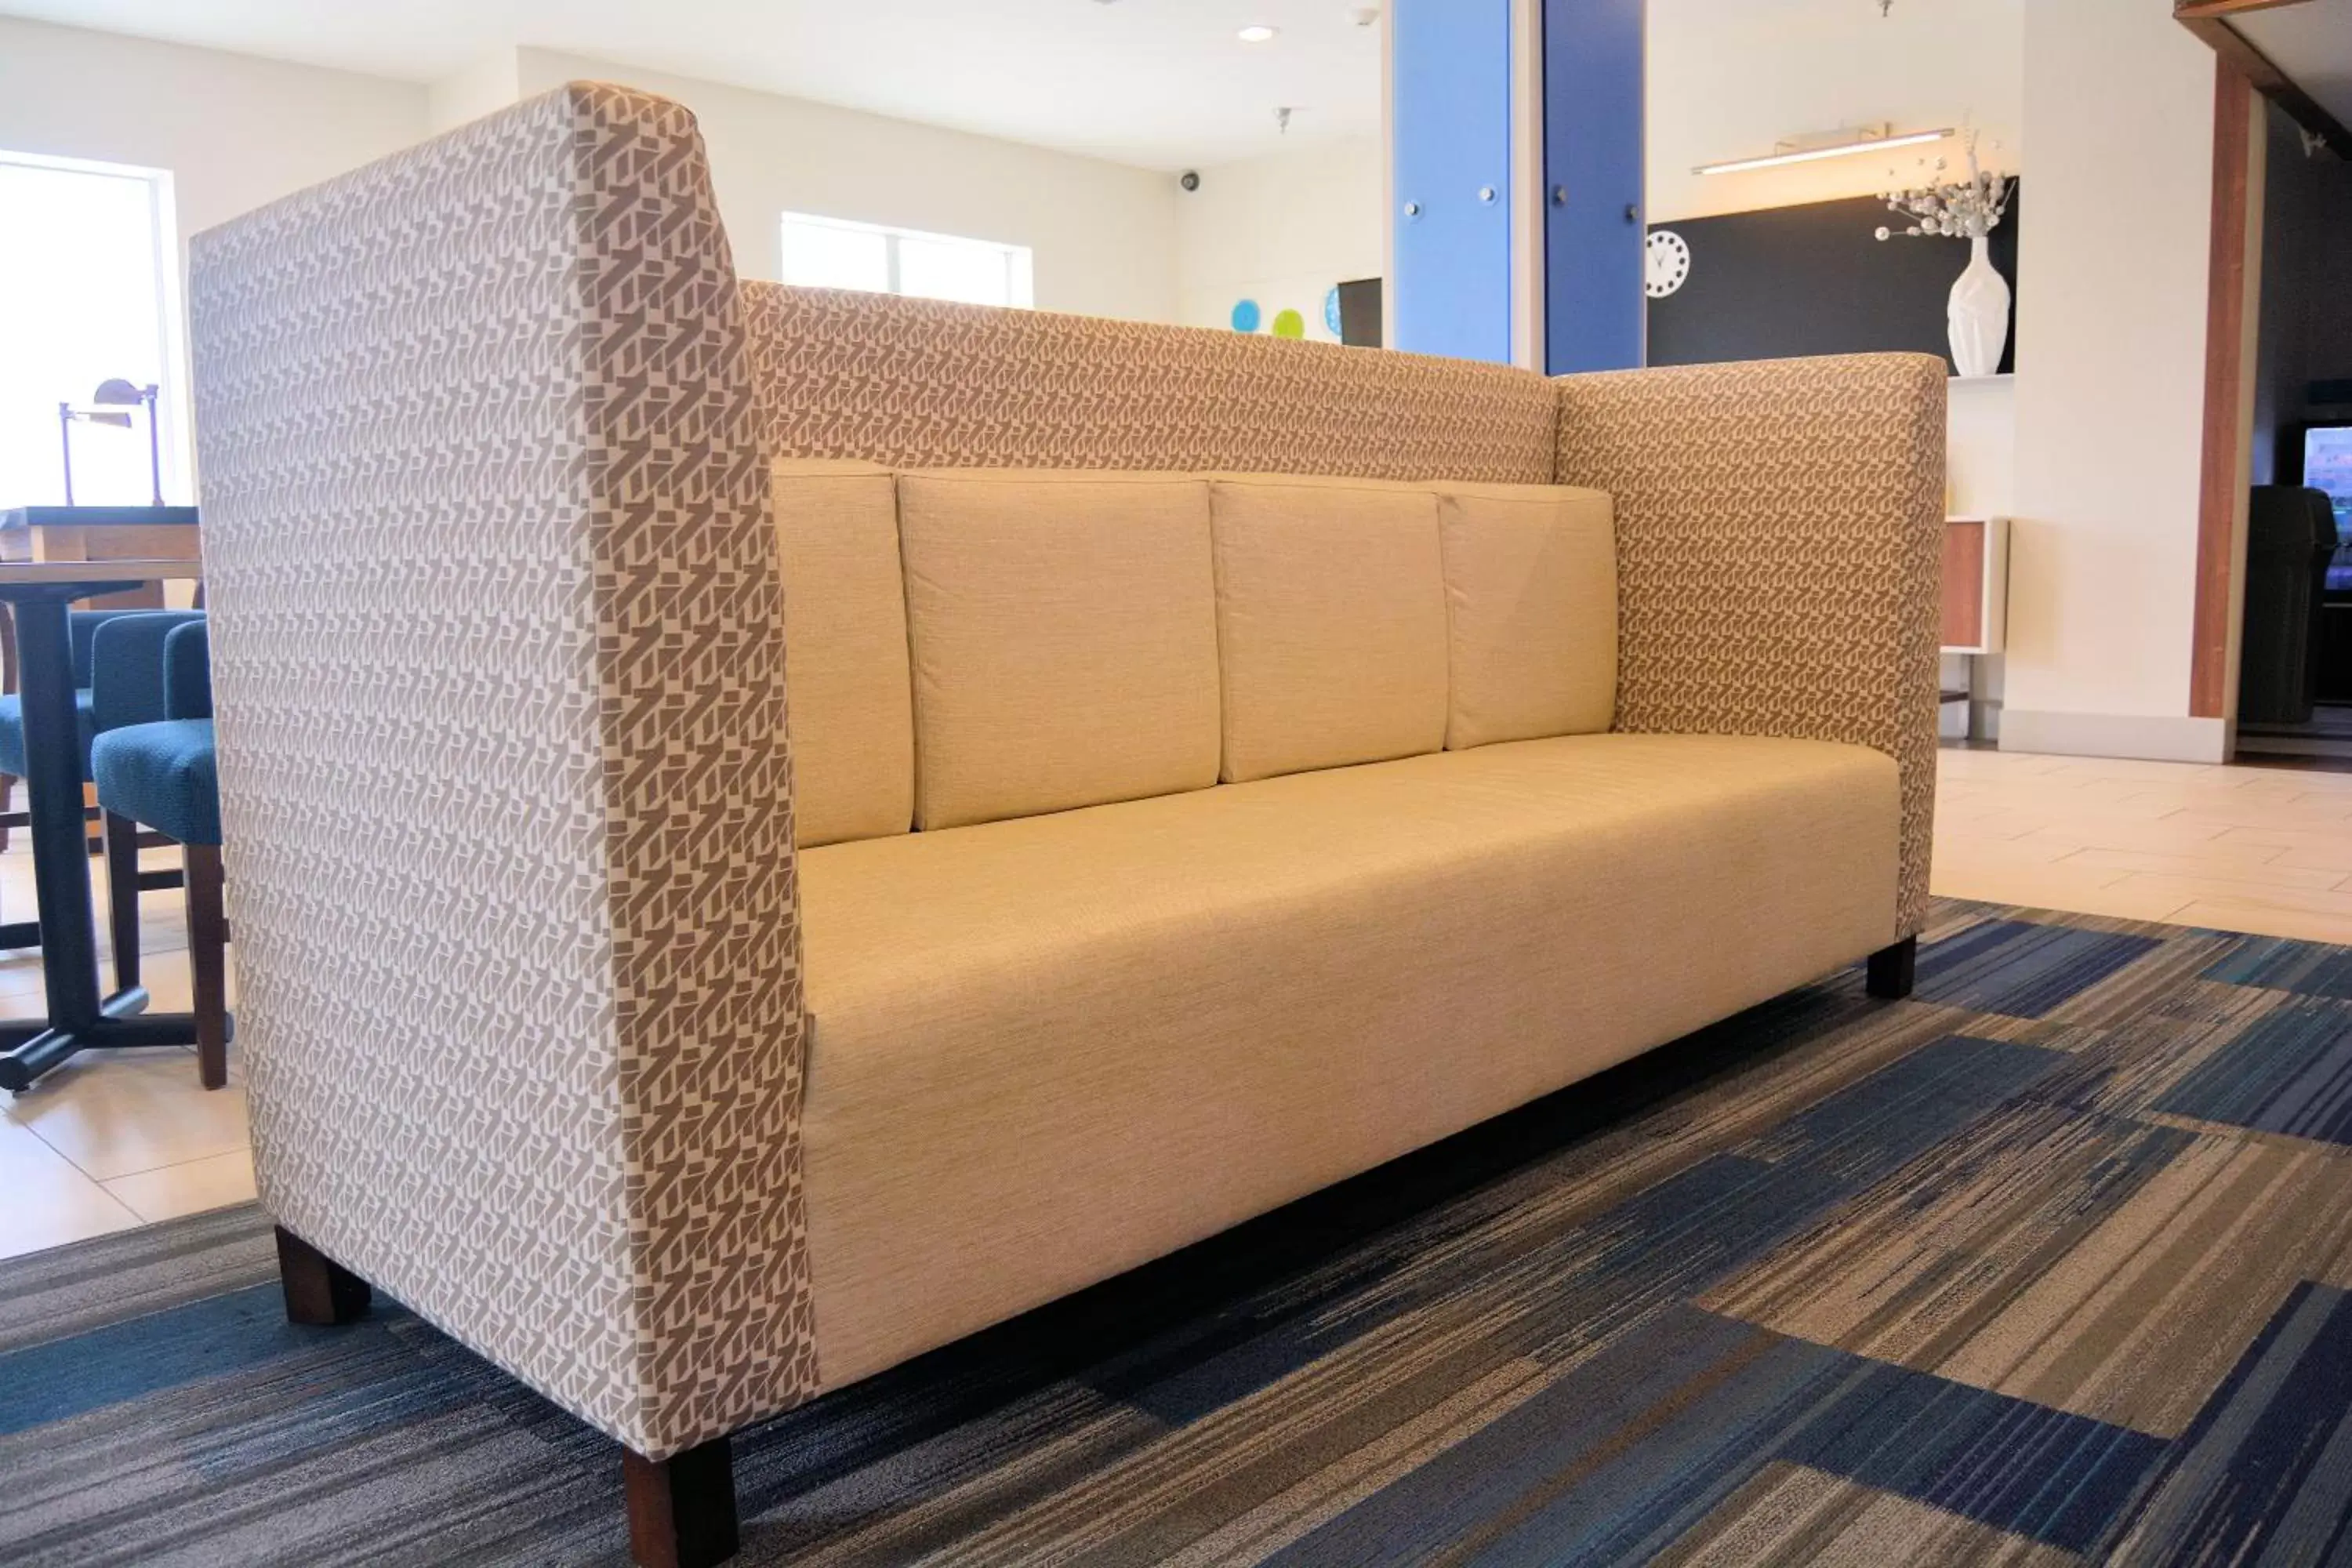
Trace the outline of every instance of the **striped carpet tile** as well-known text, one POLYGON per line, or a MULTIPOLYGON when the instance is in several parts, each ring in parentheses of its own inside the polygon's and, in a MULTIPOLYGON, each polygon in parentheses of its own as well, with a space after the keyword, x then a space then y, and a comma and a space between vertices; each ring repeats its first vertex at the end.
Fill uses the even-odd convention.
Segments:
MULTIPOLYGON (((1911 1002, 1872 1003, 1851 973, 1796 993, 1441 1145, 740 1436, 746 1564, 1465 1564, 2352 1563, 2352 952, 2264 938, 1950 903, 1937 906, 1911 1002)), ((282 1321, 267 1221, 248 1206, 0 1264, 0 1562, 10 1563, 602 1563, 625 1561, 612 1447, 389 1301, 349 1330, 298 1330, 282 1321)))

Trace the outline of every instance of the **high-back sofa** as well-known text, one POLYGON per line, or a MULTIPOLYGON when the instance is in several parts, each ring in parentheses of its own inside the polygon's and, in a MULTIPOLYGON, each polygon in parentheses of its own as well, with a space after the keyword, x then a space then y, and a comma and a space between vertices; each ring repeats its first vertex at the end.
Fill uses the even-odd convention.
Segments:
POLYGON ((347 1319, 374 1284, 625 1446, 634 1543, 644 1562, 716 1561, 734 1545, 727 1433, 1474 1123, 1870 954, 1873 990, 1902 994, 1928 879, 1944 373, 1932 358, 1877 356, 1572 377, 1243 336, 739 282, 688 113, 623 89, 574 84, 197 237, 192 300, 222 791, 257 1165, 298 1320, 347 1319))

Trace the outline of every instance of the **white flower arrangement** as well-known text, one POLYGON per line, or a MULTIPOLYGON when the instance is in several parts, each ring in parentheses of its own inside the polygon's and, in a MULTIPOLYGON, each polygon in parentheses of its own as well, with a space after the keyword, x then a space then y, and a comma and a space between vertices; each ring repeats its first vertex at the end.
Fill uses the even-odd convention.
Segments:
MULTIPOLYGON (((1881 195, 1888 208, 1914 221, 1899 232, 1906 237, 1986 237, 2004 218, 2014 187, 2014 179, 1979 170, 1973 131, 1968 138, 1968 180, 1881 195)), ((1898 232, 1882 226, 1874 232, 1877 239, 1885 242, 1898 232)), ((1938 158, 1934 167, 1940 173, 1947 167, 1946 161, 1938 158)))

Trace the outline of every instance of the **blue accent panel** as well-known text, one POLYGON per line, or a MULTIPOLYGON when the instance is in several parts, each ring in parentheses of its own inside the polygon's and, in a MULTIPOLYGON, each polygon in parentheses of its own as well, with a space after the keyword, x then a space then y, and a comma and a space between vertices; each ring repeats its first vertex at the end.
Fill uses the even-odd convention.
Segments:
POLYGON ((1544 183, 1547 367, 1554 374, 1639 367, 1643 363, 1646 302, 1644 293, 1644 0, 1546 0, 1543 12, 1544 183))
POLYGON ((1307 1564, 1444 1561, 1535 1564, 1647 1562, 1773 1462, 1803 1465, 1914 1500, 2021 1537, 2079 1551, 2099 1539, 2137 1498, 2168 1450, 2159 1438, 1676 1305, 1619 1340, 1528 1400, 1312 1532, 1271 1561, 1294 1568, 1307 1564))
POLYGON ((2167 1455, 2163 1438, 1902 1367, 1850 1356, 1836 1401, 1815 1415, 1780 1457, 1971 1519, 2007 1532, 2074 1552, 2085 1552, 2134 1500, 2144 1480, 2167 1455))
POLYGON ((1916 999, 2013 1017, 2040 1017, 2088 990, 2162 944, 2158 939, 2013 921, 1988 921, 1919 950, 1916 999))
POLYGON ((2352 1147, 2352 1008, 2326 999, 2293 1003, 2262 1016, 2167 1092, 2153 1109, 2162 1112, 2352 1147))
POLYGON ((2208 981, 2352 1001, 2352 949, 2283 939, 2243 937, 2237 948, 2210 964, 2200 977, 2208 981))
POLYGON ((2352 1447, 2352 1293, 2306 1281, 2297 1286, 2171 1450, 2168 1471, 2144 1490, 2140 1506, 2111 1526, 2092 1562, 2123 1562, 2118 1547, 2128 1539, 2136 1548, 2129 1560, 2156 1568, 2219 1563, 2340 1563, 2352 1559, 2352 1466, 2343 1457, 2352 1447))
MULTIPOLYGON (((1633 1327, 1643 1315, 1731 1276, 1818 1223, 1844 1201, 1899 1170, 2069 1061, 2068 1054, 2013 1043, 1952 1036, 1930 1043, 1837 1092, 1737 1152, 1711 1155, 1601 1214, 1549 1237, 1515 1237, 1514 1268, 1540 1268, 1556 1280, 1547 1310, 1507 1331, 1526 1336, 1514 1353, 1544 1357, 1561 1323, 1580 1323, 1580 1344, 1633 1327)), ((1178 1427, 1260 1392, 1409 1312, 1430 1309, 1452 1286, 1443 1272, 1412 1269, 1402 1256, 1363 1271, 1346 1310, 1304 1309, 1295 1298, 1265 1310, 1230 1315, 1126 1363, 1096 1387, 1178 1427)))
POLYGON ((1507 363, 1512 358, 1512 29, 1510 0, 1393 0, 1392 113, 1394 171, 1394 347, 1412 352, 1507 363))
MULTIPOLYGON (((273 1282, 205 1300, 184 1307, 0 1355, 0 1435, 11 1434, 228 1373, 247 1371, 323 1346, 320 1331, 291 1325, 286 1321, 282 1289, 273 1282)), ((380 1319, 337 1332, 374 1335, 384 1331, 380 1319)))

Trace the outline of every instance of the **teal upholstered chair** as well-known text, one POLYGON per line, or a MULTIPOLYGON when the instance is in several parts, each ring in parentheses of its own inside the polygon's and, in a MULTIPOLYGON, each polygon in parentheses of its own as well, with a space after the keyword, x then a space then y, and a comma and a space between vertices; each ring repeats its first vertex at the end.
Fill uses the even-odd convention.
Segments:
MULTIPOLYGON (((95 735, 103 730, 162 719, 165 712, 163 673, 164 640, 174 628, 205 619, 202 611, 131 610, 75 611, 68 618, 80 733, 81 777, 93 780, 90 753, 95 735)), ((139 984, 138 894, 143 883, 137 867, 137 826, 125 818, 101 814, 110 900, 110 921, 116 987, 123 990, 139 984)), ((23 778, 26 763, 21 698, 12 693, 0 697, 0 777, 23 778)), ((0 848, 6 847, 8 829, 27 825, 25 812, 0 814, 0 848)), ((146 887, 176 886, 177 873, 157 872, 143 879, 146 887)))
MULTIPOLYGON (((100 626, 121 616, 152 612, 118 610, 74 611, 68 616, 84 763, 84 779, 88 778, 88 751, 94 732, 93 687, 96 633, 100 626)), ((21 698, 13 691, 0 696, 0 795, 4 795, 26 773, 21 698)), ((6 847, 10 830, 28 825, 26 815, 22 809, 0 813, 0 850, 6 847)))
POLYGON ((107 705, 100 703, 101 727, 91 746, 91 770, 101 807, 110 816, 138 824, 184 847, 185 896, 201 1082, 209 1089, 225 1085, 229 1024, 226 1009, 225 949, 228 935, 222 899, 221 835, 205 626, 198 617, 162 630, 160 667, 163 718, 115 727, 103 726, 107 705))

